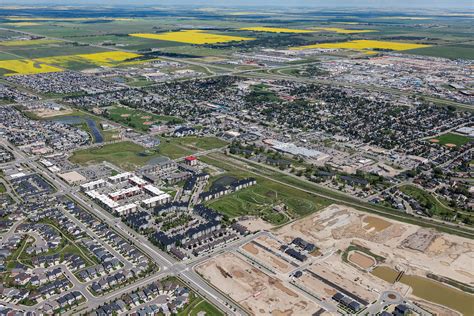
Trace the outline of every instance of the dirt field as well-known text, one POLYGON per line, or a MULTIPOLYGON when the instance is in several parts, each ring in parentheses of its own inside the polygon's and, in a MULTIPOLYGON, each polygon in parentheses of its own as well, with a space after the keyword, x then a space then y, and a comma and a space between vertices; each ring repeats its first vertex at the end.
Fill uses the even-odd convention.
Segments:
POLYGON ((57 116, 62 115, 67 115, 73 113, 73 110, 70 109, 56 110, 44 108, 42 109, 35 109, 32 113, 41 118, 48 118, 57 116))
POLYGON ((282 273, 287 273, 292 270, 292 266, 287 262, 268 251, 260 247, 252 242, 248 242, 250 243, 245 244, 242 248, 259 261, 269 266, 282 273))
POLYGON ((319 310, 319 306, 288 287, 280 280, 266 274, 252 266, 239 256, 232 253, 225 253, 207 261, 196 267, 196 271, 201 274, 204 278, 227 294, 254 315, 272 315, 276 316, 305 315, 310 315, 319 310))
POLYGON ((323 300, 328 300, 330 301, 332 296, 338 292, 333 288, 331 287, 319 280, 315 278, 308 273, 304 273, 302 277, 300 277, 299 281, 305 288, 306 289, 312 291, 310 292, 323 300))
POLYGON ((260 218, 254 218, 256 219, 252 219, 242 220, 238 223, 246 227, 249 231, 254 232, 261 230, 269 230, 274 226, 260 218))
POLYGON ((279 252, 280 247, 284 244, 279 241, 279 240, 265 236, 261 236, 254 240, 256 242, 272 250, 272 251, 279 252))
POLYGON ((377 261, 373 258, 363 253, 356 251, 352 251, 348 256, 348 260, 353 263, 362 268, 363 269, 369 269, 375 266, 377 261))
POLYGON ((387 228, 392 225, 391 223, 381 218, 372 216, 366 216, 363 220, 364 223, 368 223, 364 227, 366 230, 371 231, 372 229, 377 232, 383 231, 387 228))

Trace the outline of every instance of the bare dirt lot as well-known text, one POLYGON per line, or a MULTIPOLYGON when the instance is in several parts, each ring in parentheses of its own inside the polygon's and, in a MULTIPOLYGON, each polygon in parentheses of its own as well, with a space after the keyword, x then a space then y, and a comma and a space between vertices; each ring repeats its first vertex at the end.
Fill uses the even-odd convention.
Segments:
POLYGON ((287 273, 292 270, 292 266, 287 262, 252 242, 250 242, 241 247, 247 252, 258 260, 278 271, 282 273, 287 273))
POLYGON ((57 110, 46 108, 39 108, 41 109, 36 109, 33 111, 31 112, 33 113, 40 118, 48 118, 63 115, 68 115, 74 112, 70 109, 65 109, 57 110))
POLYGON ((240 224, 246 227, 249 231, 254 232, 261 230, 269 230, 274 226, 260 218, 249 218, 251 219, 247 219, 239 221, 239 225, 240 224))
MULTIPOLYGON (((358 269, 342 262, 336 253, 323 262, 317 264, 313 264, 308 270, 325 279, 336 284, 342 288, 363 299, 369 302, 375 301, 379 296, 378 291, 382 286, 380 281, 375 277, 369 274, 365 277, 358 269)), ((326 292, 329 294, 337 290, 326 284, 324 286, 326 292), (326 289, 331 289, 334 291, 329 291, 326 289)), ((311 279, 316 280, 318 279, 314 277, 310 273, 306 272, 311 279)), ((316 290, 318 289, 312 286, 311 290, 316 290)), ((325 297, 330 298, 331 294, 325 297)))
POLYGON ((368 223, 363 227, 369 231, 374 230, 377 232, 383 231, 385 229, 391 226, 393 224, 381 218, 372 216, 366 216, 363 220, 364 223, 368 223))
POLYGON ((232 253, 225 253, 207 261, 196 267, 196 271, 212 284, 227 294, 254 315, 272 315, 276 316, 291 315, 310 315, 319 310, 319 306, 300 294, 291 289, 282 281, 266 274, 249 264, 241 257, 232 253))

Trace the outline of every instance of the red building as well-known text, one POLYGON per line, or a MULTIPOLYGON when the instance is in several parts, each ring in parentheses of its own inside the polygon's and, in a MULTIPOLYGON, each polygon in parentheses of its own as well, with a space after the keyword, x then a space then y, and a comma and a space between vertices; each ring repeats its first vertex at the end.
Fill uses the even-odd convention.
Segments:
POLYGON ((197 159, 195 156, 189 156, 185 158, 185 163, 188 165, 193 166, 197 165, 198 160, 197 159))

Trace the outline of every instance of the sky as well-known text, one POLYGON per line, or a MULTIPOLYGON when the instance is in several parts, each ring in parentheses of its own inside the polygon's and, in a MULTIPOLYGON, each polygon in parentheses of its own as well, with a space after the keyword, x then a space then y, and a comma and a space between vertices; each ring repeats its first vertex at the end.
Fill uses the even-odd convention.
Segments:
POLYGON ((0 2, 19 5, 20 4, 50 4, 73 5, 77 4, 84 5, 156 5, 189 5, 212 6, 274 6, 297 7, 319 7, 324 8, 339 7, 350 7, 391 8, 464 8, 474 10, 474 0, 459 0, 455 1, 451 0, 99 0, 18 0, 2 0, 0 2))

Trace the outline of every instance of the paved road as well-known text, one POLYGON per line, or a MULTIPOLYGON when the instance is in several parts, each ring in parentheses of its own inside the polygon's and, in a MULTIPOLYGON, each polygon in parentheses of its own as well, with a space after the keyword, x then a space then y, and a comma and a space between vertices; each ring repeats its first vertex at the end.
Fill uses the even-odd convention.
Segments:
MULTIPOLYGON (((248 313, 206 282, 194 271, 194 267, 209 258, 205 256, 183 263, 177 263, 173 258, 157 249, 145 237, 138 234, 122 223, 108 212, 104 211, 93 202, 82 196, 69 187, 64 182, 49 171, 38 164, 32 161, 31 167, 33 171, 40 173, 58 189, 61 194, 67 194, 70 196, 83 207, 103 220, 112 227, 120 230, 119 233, 126 236, 133 244, 146 253, 161 267, 161 271, 153 276, 132 284, 120 290, 101 297, 93 297, 87 290, 86 285, 75 282, 74 290, 80 290, 87 293, 87 305, 88 309, 94 308, 116 297, 121 293, 133 290, 165 275, 175 275, 179 277, 199 294, 210 301, 228 314, 236 314, 245 315, 248 313)), ((250 236, 227 245, 226 249, 235 249, 256 236, 250 236)), ((95 236, 89 229, 69 213, 65 212, 66 215, 78 225, 95 236)), ((17 152, 21 156, 25 157, 21 152, 17 152)), ((70 279, 76 279, 73 275, 70 279)), ((220 252, 224 252, 223 248, 220 252)))
MULTIPOLYGON (((327 84, 335 86, 348 86, 384 92, 390 91, 392 93, 398 95, 409 96, 413 95, 413 92, 371 85, 356 84, 331 80, 324 80, 312 78, 307 78, 291 77, 275 74, 280 69, 296 67, 293 65, 288 65, 272 69, 274 73, 263 72, 264 69, 257 70, 253 69, 245 70, 231 69, 217 65, 210 65, 207 63, 184 59, 170 57, 160 56, 160 59, 181 63, 202 67, 212 75, 205 77, 210 77, 219 76, 227 74, 238 75, 243 75, 257 77, 262 77, 268 79, 282 79, 286 80, 290 79, 294 81, 327 84), (221 73, 217 73, 210 68, 222 71, 221 73)), ((136 51, 120 47, 103 46, 89 43, 75 41, 57 37, 45 36, 48 39, 56 40, 66 42, 83 44, 112 51, 121 51, 133 53, 136 53, 136 51)), ((426 100, 438 103, 442 103, 452 105, 462 109, 473 110, 474 106, 449 100, 432 97, 427 95, 422 95, 426 100)), ((1 27, 0 30, 4 30, 14 32, 25 35, 36 36, 43 36, 45 35, 22 31, 12 28, 7 28, 1 27)), ((313 62, 303 63, 297 66, 302 66, 312 64, 313 62)))
MULTIPOLYGON (((169 270, 173 271, 194 290, 228 314, 247 315, 248 313, 238 305, 230 301, 227 297, 210 286, 196 273, 193 270, 186 267, 184 269, 180 268, 183 265, 177 263, 177 261, 150 243, 146 237, 138 234, 112 215, 98 207, 95 203, 80 195, 55 175, 35 161, 31 161, 29 166, 34 171, 42 175, 52 184, 53 184, 60 193, 70 196, 84 208, 104 221, 111 227, 117 230, 119 234, 123 235, 136 247, 148 255, 160 268, 160 273, 165 273, 169 270)), ((14 146, 9 145, 20 159, 27 159, 26 155, 14 146)), ((105 297, 100 297, 99 302, 106 302, 105 297)))

